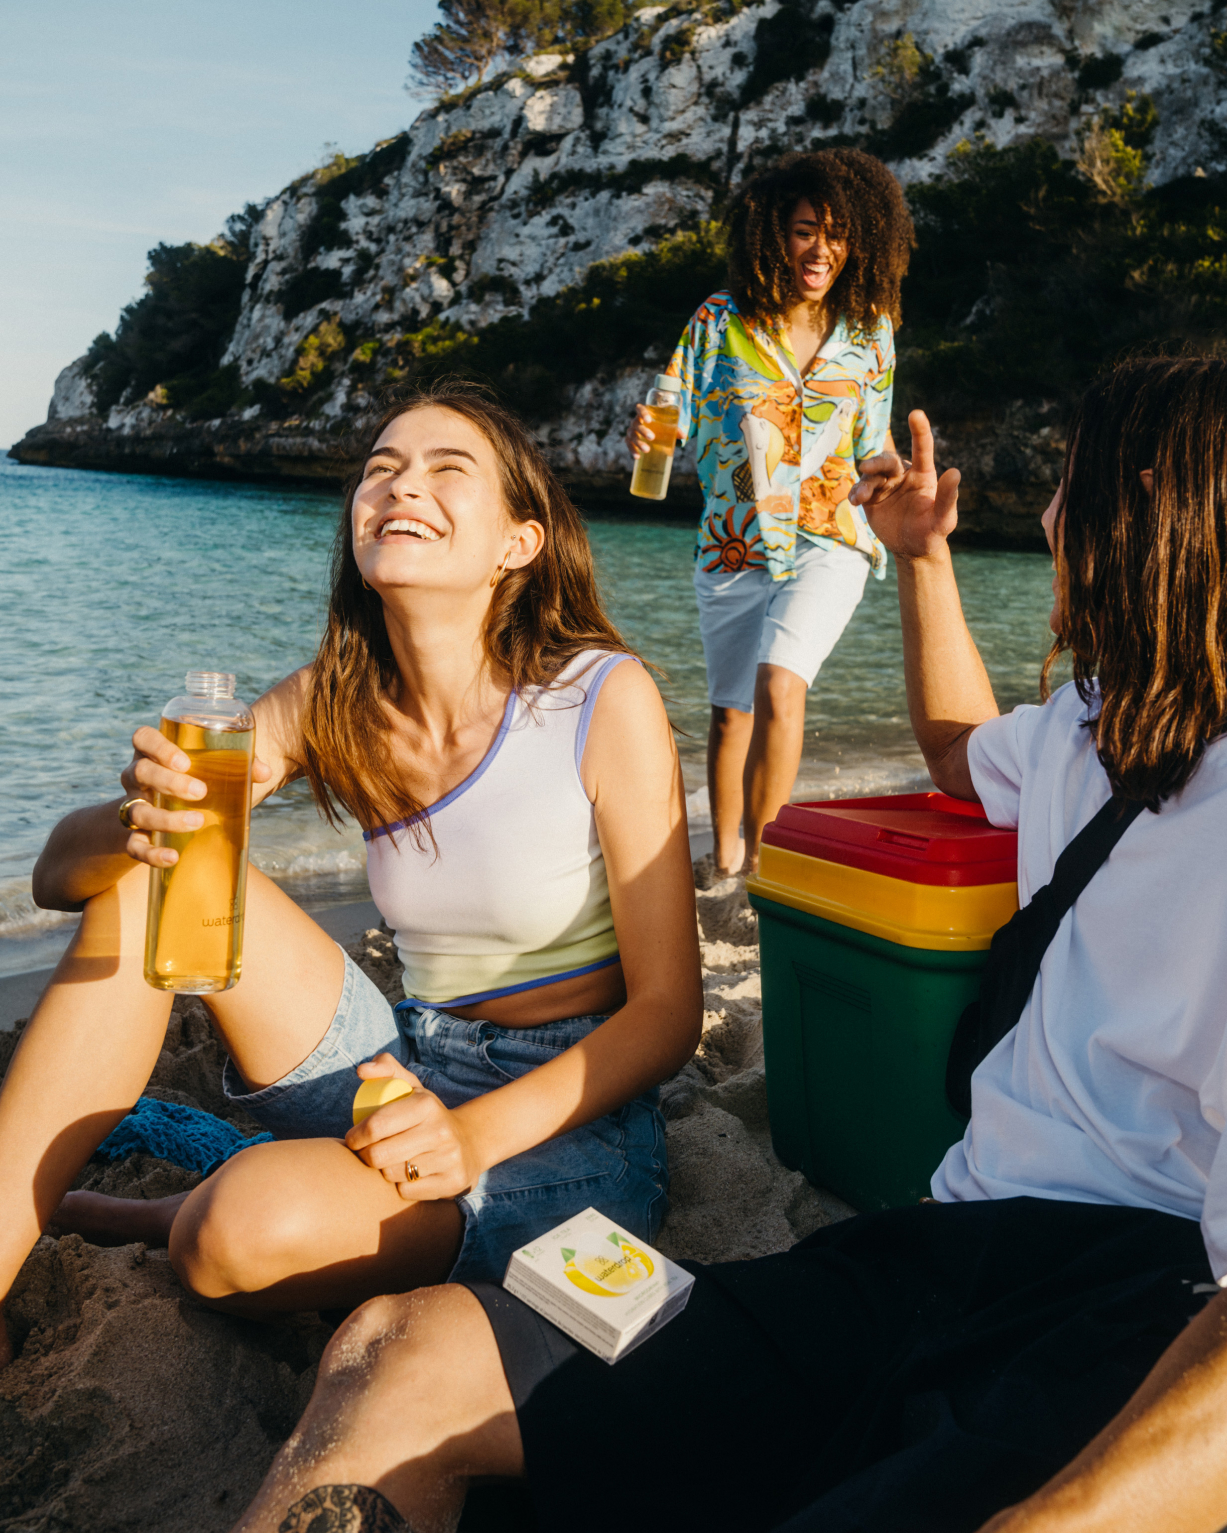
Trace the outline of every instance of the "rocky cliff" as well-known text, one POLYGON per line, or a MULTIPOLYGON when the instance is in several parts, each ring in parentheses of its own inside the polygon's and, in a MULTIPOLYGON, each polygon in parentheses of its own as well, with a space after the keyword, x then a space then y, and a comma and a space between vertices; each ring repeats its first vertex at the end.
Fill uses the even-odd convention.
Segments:
MULTIPOLYGON (((418 371, 460 366, 487 372, 531 415, 552 458, 584 502, 621 492, 628 470, 621 438, 630 407, 672 345, 679 321, 720 277, 711 219, 737 180, 787 149, 857 142, 882 155, 913 190, 949 177, 953 163, 1044 144, 1102 189, 1101 204, 1121 204, 1131 174, 1135 192, 1217 177, 1227 152, 1224 40, 1211 10, 1172 0, 1163 14, 1138 0, 782 0, 737 9, 734 0, 693 7, 647 6, 621 31, 576 56, 549 55, 422 113, 408 131, 354 160, 340 159, 292 184, 256 213, 243 251, 217 246, 246 263, 236 315, 209 368, 184 379, 109 384, 99 345, 60 374, 47 419, 13 450, 23 462, 218 476, 338 479, 345 470, 344 427, 381 386, 418 371)), ((1030 383, 1011 398, 1007 380, 993 399, 965 389, 937 419, 947 453, 967 469, 966 523, 986 541, 1025 542, 1060 461, 1059 410, 1030 383)), ((996 302, 991 258, 941 322, 959 343, 996 302)), ((908 393, 910 278, 900 356, 901 399, 908 393)), ((678 503, 693 495, 693 465, 681 462, 678 503)))

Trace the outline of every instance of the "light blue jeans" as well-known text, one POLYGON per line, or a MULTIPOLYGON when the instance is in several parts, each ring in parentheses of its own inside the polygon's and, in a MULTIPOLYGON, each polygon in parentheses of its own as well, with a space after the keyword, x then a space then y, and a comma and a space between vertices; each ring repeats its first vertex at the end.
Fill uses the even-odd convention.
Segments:
MULTIPOLYGON (((521 1029, 465 1019, 408 1001, 394 1008, 347 955, 342 995, 330 1027, 313 1053, 279 1082, 249 1094, 231 1063, 227 1063, 223 1083, 228 1097, 279 1139, 343 1137, 352 1125, 352 1101, 358 1085, 355 1066, 383 1052, 391 1053, 450 1108, 518 1078, 580 1041, 605 1020, 603 1016, 579 1016, 521 1029)), ((457 1202, 465 1217, 465 1235, 451 1279, 501 1282, 512 1252, 591 1206, 650 1243, 667 1209, 668 1177, 664 1125, 655 1088, 609 1114, 492 1167, 457 1202)))

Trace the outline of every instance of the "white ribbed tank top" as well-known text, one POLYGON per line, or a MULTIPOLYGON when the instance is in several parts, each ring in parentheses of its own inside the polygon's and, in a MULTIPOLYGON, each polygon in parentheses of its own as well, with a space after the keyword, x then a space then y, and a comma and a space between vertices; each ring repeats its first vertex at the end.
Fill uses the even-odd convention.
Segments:
POLYGON ((590 649, 575 657, 551 688, 510 695, 501 725, 487 754, 471 775, 428 810, 435 847, 425 835, 419 848, 404 821, 366 835, 371 895, 395 936, 407 997, 430 1004, 471 1004, 605 967, 618 960, 606 873, 592 806, 579 773, 592 713, 604 679, 628 655, 590 649))

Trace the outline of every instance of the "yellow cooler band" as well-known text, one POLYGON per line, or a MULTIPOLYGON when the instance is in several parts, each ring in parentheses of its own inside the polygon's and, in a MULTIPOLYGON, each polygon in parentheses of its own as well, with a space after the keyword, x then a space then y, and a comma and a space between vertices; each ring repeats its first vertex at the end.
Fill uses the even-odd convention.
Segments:
POLYGON ((988 949, 995 931, 1007 922, 1018 908, 1016 882, 956 887, 914 883, 765 844, 761 847, 759 873, 747 879, 747 892, 903 946, 932 950, 967 951, 988 949))

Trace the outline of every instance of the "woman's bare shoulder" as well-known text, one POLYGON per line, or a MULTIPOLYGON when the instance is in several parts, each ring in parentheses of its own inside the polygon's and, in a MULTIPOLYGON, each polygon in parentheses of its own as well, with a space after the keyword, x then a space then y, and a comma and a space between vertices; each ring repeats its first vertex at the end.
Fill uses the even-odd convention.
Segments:
POLYGON ((258 734, 257 751, 274 770, 274 781, 298 775, 301 769, 302 749, 302 719, 310 689, 314 662, 301 667, 278 682, 261 696, 254 705, 258 734))
POLYGON ((649 671, 630 659, 612 667, 605 677, 594 706, 581 765, 581 775, 589 797, 595 799, 602 783, 663 772, 672 777, 675 758, 672 730, 661 695, 649 671))
POLYGON ((650 672, 635 656, 628 654, 607 670, 594 709, 592 726, 596 728, 598 719, 609 719, 615 714, 645 710, 663 717, 663 704, 660 693, 650 672))

